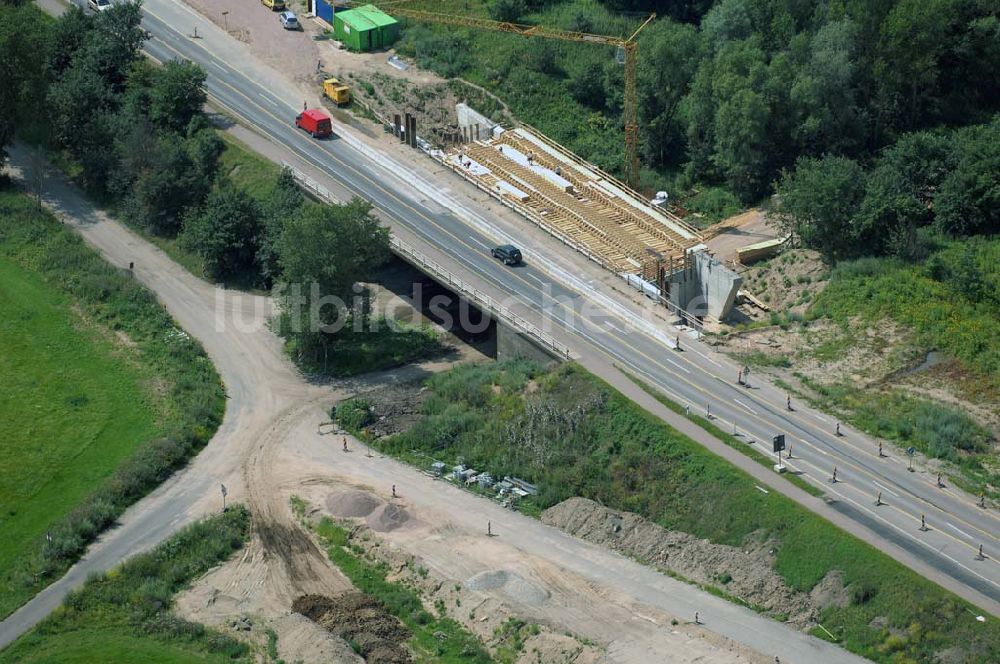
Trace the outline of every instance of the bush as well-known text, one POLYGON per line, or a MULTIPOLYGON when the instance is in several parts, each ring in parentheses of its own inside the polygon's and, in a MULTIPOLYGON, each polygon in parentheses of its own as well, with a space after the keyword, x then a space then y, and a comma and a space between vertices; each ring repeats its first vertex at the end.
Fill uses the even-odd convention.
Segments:
POLYGON ((369 403, 363 399, 351 399, 340 403, 337 408, 337 415, 336 420, 343 429, 356 434, 362 431, 372 420, 372 416, 369 403))

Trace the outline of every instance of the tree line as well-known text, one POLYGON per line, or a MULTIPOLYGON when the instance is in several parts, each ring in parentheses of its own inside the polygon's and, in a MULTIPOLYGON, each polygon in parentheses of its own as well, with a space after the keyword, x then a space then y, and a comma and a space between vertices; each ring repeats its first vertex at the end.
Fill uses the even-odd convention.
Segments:
POLYGON ((234 184, 218 167, 225 145, 204 112, 206 72, 192 62, 176 60, 156 65, 142 56, 141 47, 149 35, 141 28, 141 3, 119 3, 109 10, 92 14, 73 6, 55 21, 46 20, 31 4, 10 1, 0 29, 0 65, 7 94, 0 96, 0 151, 18 135, 65 157, 70 170, 92 195, 116 208, 129 223, 157 236, 177 239, 182 247, 200 256, 206 278, 265 289, 281 283, 316 284, 318 289, 302 287, 304 312, 324 320, 280 328, 298 348, 328 347, 333 335, 315 328, 365 313, 327 307, 317 312, 311 301, 332 296, 352 303, 351 287, 388 258, 388 231, 373 217, 370 204, 358 199, 342 206, 322 205, 306 200, 290 172, 283 169, 274 182, 262 182, 254 194, 234 184))
MULTIPOLYGON (((877 162, 900 141, 923 161, 938 159, 930 151, 939 141, 911 138, 910 134, 930 132, 940 137, 969 125, 989 125, 1000 108, 1000 19, 995 1, 981 0, 599 0, 599 6, 587 0, 483 0, 484 9, 494 18, 611 35, 630 33, 638 24, 633 12, 655 11, 659 17, 639 36, 638 89, 644 187, 668 189, 696 210, 754 204, 774 193, 776 183, 799 168, 830 157, 848 160, 873 178, 884 178, 888 171, 877 162)), ((428 26, 409 22, 400 48, 447 76, 463 76, 497 90, 518 115, 602 167, 621 171, 622 67, 598 47, 428 26)), ((983 211, 982 201, 959 201, 956 189, 942 200, 953 206, 942 226, 959 233, 987 232, 993 221, 967 215, 983 211), (952 219, 960 208, 965 221, 952 219)), ((960 140, 977 144, 979 167, 996 158, 989 144, 962 133, 960 140)), ((881 252, 900 243, 881 240, 869 246, 881 252)), ((904 227, 923 225, 921 218, 936 214, 926 209, 904 227)), ((829 254, 846 254, 843 247, 817 246, 829 254)), ((968 178, 973 166, 954 152, 968 178)), ((876 234, 899 235, 897 222, 876 234)))

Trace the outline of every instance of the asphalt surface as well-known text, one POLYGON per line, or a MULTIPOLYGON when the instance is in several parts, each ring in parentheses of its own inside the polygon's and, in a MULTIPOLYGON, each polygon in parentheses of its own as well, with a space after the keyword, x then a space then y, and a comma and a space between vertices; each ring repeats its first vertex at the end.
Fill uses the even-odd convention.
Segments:
POLYGON ((153 36, 146 49, 156 59, 188 58, 202 65, 208 74, 207 88, 214 101, 254 129, 354 194, 370 200, 395 230, 405 230, 418 244, 447 256, 449 269, 476 277, 486 291, 568 345, 580 356, 599 356, 634 373, 700 415, 708 411, 720 427, 738 434, 769 452, 771 436, 783 432, 794 456, 784 462, 788 469, 823 489, 838 510, 878 537, 870 542, 896 543, 939 573, 938 581, 995 615, 1000 615, 1000 524, 995 510, 978 508, 974 499, 950 487, 937 487, 935 473, 908 471, 906 460, 891 453, 879 458, 875 441, 843 424, 840 437, 831 418, 797 402, 788 411, 784 392, 751 376, 752 388, 736 385, 738 366, 679 332, 682 351, 672 350, 677 330, 636 326, 630 311, 593 298, 577 279, 543 269, 544 258, 525 248, 526 265, 513 270, 489 259, 488 249, 509 237, 488 231, 489 217, 480 210, 475 218, 451 212, 446 195, 437 196, 417 174, 393 172, 388 158, 373 154, 343 130, 332 140, 316 141, 294 128, 293 119, 303 102, 289 86, 261 66, 238 56, 224 34, 209 24, 199 26, 200 39, 191 39, 191 30, 172 28, 200 18, 174 0, 147 0, 145 25, 153 36), (987 559, 977 560, 979 544, 983 544, 987 559), (920 530, 920 517, 924 514, 928 530, 920 530), (883 505, 874 505, 880 491, 883 505), (830 481, 836 468, 837 482, 830 481))
MULTIPOLYGON (((489 260, 488 248, 509 237, 489 231, 485 213, 453 215, 446 195, 429 191, 417 174, 386 170, 386 161, 345 136, 320 143, 295 130, 290 122, 302 102, 286 83, 246 58, 224 33, 174 0, 148 0, 146 26, 153 36, 146 49, 157 60, 185 57, 201 64, 208 74, 208 89, 215 102, 346 189, 371 200, 395 229, 424 244, 427 251, 448 257, 450 267, 569 345, 580 357, 597 357, 626 368, 698 412, 708 407, 722 429, 734 424, 744 440, 764 441, 783 431, 794 448, 787 466, 826 491, 839 511, 853 520, 868 541, 994 614, 1000 613, 1000 567, 993 556, 1000 553, 996 511, 979 509, 967 495, 934 485, 935 478, 924 472, 908 473, 904 459, 876 456, 874 442, 846 426, 838 438, 828 417, 796 404, 788 411, 782 391, 763 383, 751 389, 735 386, 736 366, 681 335, 682 352, 671 349, 675 331, 630 328, 633 314, 588 291, 573 275, 553 274, 544 257, 525 252, 528 265, 514 270, 489 260), (985 544, 986 560, 976 560, 979 543, 985 544), (880 489, 886 504, 876 507, 873 498, 880 489), (918 530, 921 513, 926 515, 928 531, 918 530), (188 27, 197 25, 200 38, 192 40, 188 27), (828 481, 834 465, 838 470, 838 483, 828 481), (585 308, 591 310, 587 317, 573 314, 585 308)), ((93 547, 83 562, 0 626, 0 647, 55 608, 67 590, 79 584, 91 570, 104 569, 170 533, 186 515, 176 508, 126 516, 127 530, 93 547)), ((228 389, 248 392, 242 408, 254 408, 254 400, 266 399, 254 385, 262 376, 243 377, 228 389)), ((195 486, 179 487, 176 477, 155 493, 210 491, 215 480, 207 475, 195 486)), ((775 475, 760 481, 789 495, 798 491, 775 475)), ((202 455, 224 457, 225 447, 214 442, 202 455)), ((231 349, 230 362, 240 362, 239 349, 231 349)), ((235 435, 223 424, 222 437, 235 435)), ((206 344, 218 365, 217 351, 206 344)))

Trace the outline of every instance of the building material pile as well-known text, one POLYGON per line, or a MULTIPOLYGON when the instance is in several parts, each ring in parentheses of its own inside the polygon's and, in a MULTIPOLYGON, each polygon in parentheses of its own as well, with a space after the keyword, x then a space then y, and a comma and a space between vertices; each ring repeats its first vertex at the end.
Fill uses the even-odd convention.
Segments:
POLYGON ((567 242, 611 270, 622 275, 635 275, 657 283, 673 263, 680 263, 687 252, 702 245, 697 231, 669 212, 653 206, 627 186, 526 127, 507 130, 496 128, 487 138, 454 148, 445 157, 445 162, 462 175, 506 202, 548 232, 567 242))

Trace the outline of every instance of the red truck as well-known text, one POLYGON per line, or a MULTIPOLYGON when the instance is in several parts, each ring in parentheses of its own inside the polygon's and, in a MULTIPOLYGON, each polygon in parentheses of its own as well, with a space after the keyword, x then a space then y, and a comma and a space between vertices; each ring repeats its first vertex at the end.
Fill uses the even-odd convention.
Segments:
POLYGON ((308 109, 300 113, 296 116, 295 125, 309 133, 315 138, 322 138, 332 135, 332 125, 331 118, 321 110, 317 109, 308 109))

